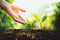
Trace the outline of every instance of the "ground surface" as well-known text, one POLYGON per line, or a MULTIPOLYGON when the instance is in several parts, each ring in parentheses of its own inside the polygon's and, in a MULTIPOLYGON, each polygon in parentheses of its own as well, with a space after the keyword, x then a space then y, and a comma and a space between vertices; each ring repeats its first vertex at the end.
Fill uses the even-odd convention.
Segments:
POLYGON ((0 30, 0 40, 60 40, 60 31, 50 31, 44 30, 46 31, 38 30, 0 30))

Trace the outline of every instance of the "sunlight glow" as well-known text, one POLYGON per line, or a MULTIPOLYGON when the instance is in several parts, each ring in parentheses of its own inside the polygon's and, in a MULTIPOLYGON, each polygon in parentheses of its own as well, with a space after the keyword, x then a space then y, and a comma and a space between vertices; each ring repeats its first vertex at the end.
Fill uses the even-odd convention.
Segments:
MULTIPOLYGON (((46 0, 14 0, 16 1, 12 4, 16 6, 17 6, 26 10, 26 13, 24 13, 20 12, 20 15, 24 18, 30 18, 28 19, 32 18, 32 14, 34 13, 38 13, 39 15, 38 7, 45 4, 49 4, 57 2, 59 2, 59 0, 48 0, 50 1, 46 0)), ((40 8, 40 10, 41 10, 41 9, 40 8)), ((42 11, 43 11, 43 10, 42 9, 42 11)))

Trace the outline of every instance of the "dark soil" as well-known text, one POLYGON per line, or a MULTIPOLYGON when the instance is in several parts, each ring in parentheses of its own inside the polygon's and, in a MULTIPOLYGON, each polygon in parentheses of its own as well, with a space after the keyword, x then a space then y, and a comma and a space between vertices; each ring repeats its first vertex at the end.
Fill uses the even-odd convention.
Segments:
POLYGON ((55 31, 51 31, 43 30, 45 31, 39 30, 0 30, 0 40, 60 40, 60 31, 56 31, 55 29, 55 31))

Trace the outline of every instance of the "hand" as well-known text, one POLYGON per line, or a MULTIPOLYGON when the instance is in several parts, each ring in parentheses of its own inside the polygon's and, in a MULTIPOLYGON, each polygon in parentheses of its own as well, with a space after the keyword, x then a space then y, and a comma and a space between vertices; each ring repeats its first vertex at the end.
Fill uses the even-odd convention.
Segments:
POLYGON ((1 7, 5 10, 6 10, 7 13, 16 21, 23 24, 26 24, 25 20, 21 17, 18 13, 19 10, 23 12, 24 12, 26 11, 22 9, 14 6, 12 6, 8 3, 6 1, 2 1, 2 0, 0 2, 0 7, 1 7))
POLYGON ((11 6, 12 10, 16 13, 17 16, 14 16, 13 19, 18 22, 24 24, 26 24, 25 20, 18 14, 18 11, 25 12, 26 12, 26 11, 20 8, 15 6, 11 6))

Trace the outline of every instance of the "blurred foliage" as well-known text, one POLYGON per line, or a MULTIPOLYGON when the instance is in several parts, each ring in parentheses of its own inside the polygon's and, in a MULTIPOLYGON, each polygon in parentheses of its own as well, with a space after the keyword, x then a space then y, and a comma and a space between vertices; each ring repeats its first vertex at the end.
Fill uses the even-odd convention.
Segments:
POLYGON ((54 26, 55 26, 57 30, 60 30, 60 2, 58 2, 55 4, 54 2, 53 6, 55 6, 56 16, 56 18, 54 22, 54 26))
MULTIPOLYGON (((56 2, 58 3, 54 3, 49 6, 53 7, 49 9, 55 8, 52 10, 48 10, 51 11, 46 13, 48 14, 49 12, 49 15, 47 15, 47 19, 42 23, 42 29, 45 30, 58 30, 59 29, 60 31, 60 24, 59 26, 60 22, 60 2, 56 2)), ((44 19, 45 19, 45 18, 44 17, 44 19)))
POLYGON ((55 6, 56 12, 60 13, 60 2, 58 2, 51 5, 55 6))
POLYGON ((10 17, 6 11, 1 8, 0 9, 0 16, 1 14, 0 19, 0 28, 6 29, 5 28, 7 29, 12 28, 13 24, 12 21, 13 21, 11 17, 10 17))
MULTIPOLYGON (((0 7, 0 28, 5 29, 12 29, 13 27, 13 25, 15 22, 8 14, 4 9, 0 7)), ((7 2, 12 3, 14 1, 12 0, 6 0, 7 2)))

